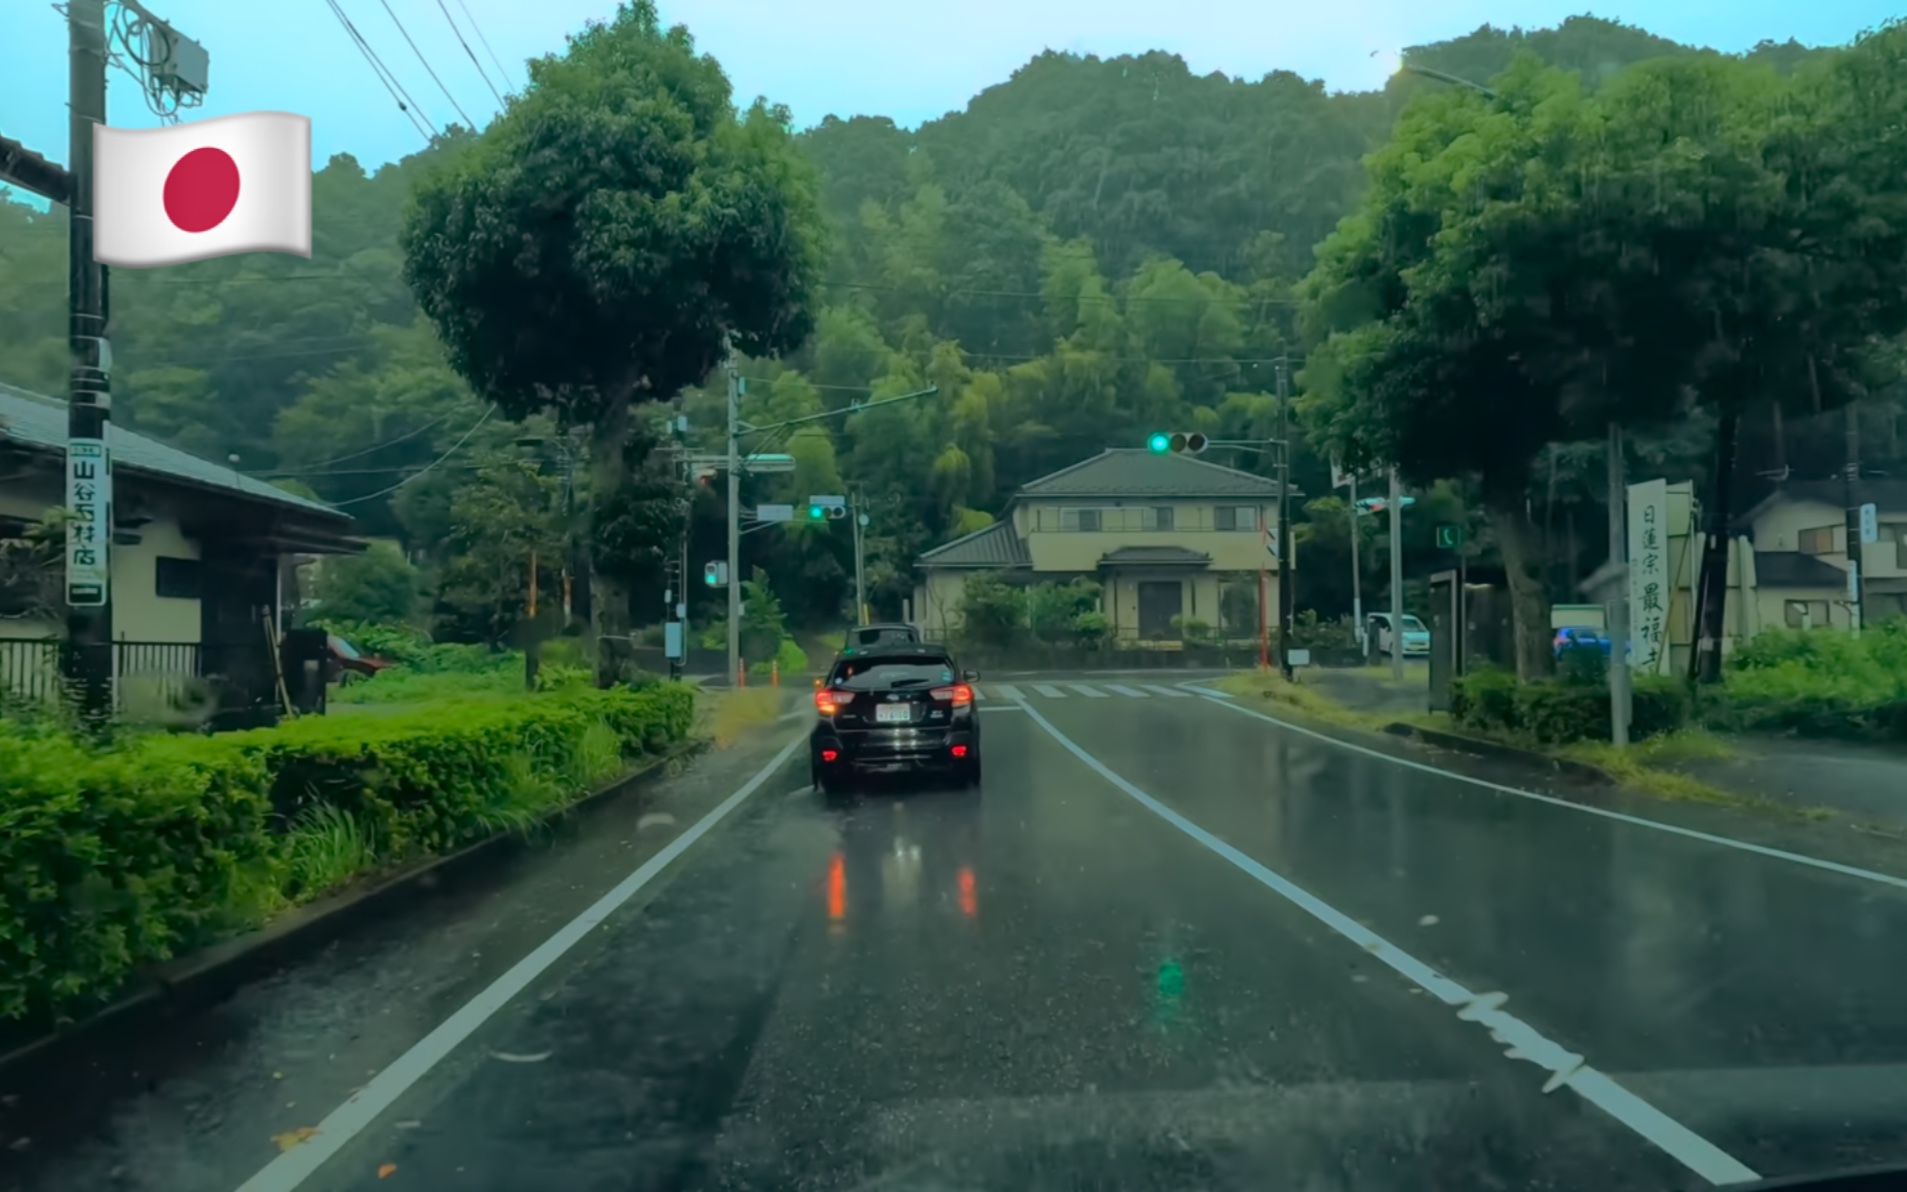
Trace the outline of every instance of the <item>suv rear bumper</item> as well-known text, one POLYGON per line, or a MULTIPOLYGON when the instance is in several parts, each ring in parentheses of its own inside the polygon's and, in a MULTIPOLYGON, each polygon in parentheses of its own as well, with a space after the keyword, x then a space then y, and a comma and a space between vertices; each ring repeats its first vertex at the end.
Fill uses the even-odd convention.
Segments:
POLYGON ((840 730, 825 725, 816 727, 811 737, 811 756, 816 769, 871 773, 922 770, 950 770, 970 762, 978 757, 978 734, 966 726, 956 725, 947 729, 890 729, 840 730))

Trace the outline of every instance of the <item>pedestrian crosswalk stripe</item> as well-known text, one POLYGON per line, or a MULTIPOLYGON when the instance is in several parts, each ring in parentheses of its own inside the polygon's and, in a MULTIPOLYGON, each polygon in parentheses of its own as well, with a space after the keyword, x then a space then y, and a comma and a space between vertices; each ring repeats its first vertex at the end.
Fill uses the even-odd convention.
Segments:
POLYGON ((1106 694, 1088 685, 1082 684, 1068 684, 1073 690, 1085 696, 1093 698, 1107 698, 1106 694))
POLYGON ((1151 684, 1147 684, 1145 689, 1164 696, 1179 698, 1191 698, 1191 694, 1180 689, 1151 684))
POLYGON ((997 686, 996 690, 1003 699, 1018 701, 1023 698, 1022 694, 1016 687, 1002 684, 997 686))
POLYGON ((988 698, 983 689, 976 685, 972 685, 971 689, 973 697, 976 701, 982 701, 988 698))
POLYGON ((1108 684, 1109 689, 1119 694, 1131 697, 1144 698, 1148 698, 1146 693, 1131 687, 1114 684, 1108 684))
POLYGON ((1065 693, 1058 688, 1050 685, 1038 684, 1034 684, 1034 689, 1041 695, 1048 698, 1065 698, 1065 693))

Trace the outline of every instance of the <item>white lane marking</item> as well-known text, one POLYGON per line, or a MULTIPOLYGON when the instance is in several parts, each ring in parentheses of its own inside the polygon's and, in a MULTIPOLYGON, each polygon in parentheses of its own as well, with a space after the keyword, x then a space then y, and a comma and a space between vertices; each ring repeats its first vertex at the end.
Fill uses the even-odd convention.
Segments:
POLYGON ((1044 684, 1033 684, 1034 690, 1042 696, 1056 699, 1065 698, 1065 693, 1055 686, 1044 684))
POLYGON ((1146 692, 1132 687, 1114 684, 1107 684, 1108 688, 1112 691, 1124 696, 1139 698, 1150 698, 1146 692))
POLYGON ((1730 1184, 1759 1180, 1757 1173, 1519 1019, 1500 1009, 1508 996, 1499 992, 1476 994, 1140 790, 1055 728, 1044 716, 1028 704, 1026 711, 1053 739, 1101 777, 1176 828, 1394 970, 1399 975, 1457 1010, 1459 1020, 1482 1024, 1510 1058, 1529 1061, 1552 1073, 1542 1091, 1569 1087, 1711 1183, 1730 1184))
POLYGON ((239 1188, 238 1192, 293 1192, 474 1032, 760 787, 787 762, 803 741, 799 738, 790 742, 743 785, 585 910, 381 1071, 360 1090, 321 1121, 311 1139, 272 1160, 239 1188))
POLYGON ((971 686, 973 697, 976 701, 986 701, 988 697, 980 686, 976 684, 971 686))
POLYGON ((1091 698, 1109 698, 1106 694, 1089 685, 1088 684, 1068 684, 1074 691, 1091 698))
POLYGON ((1144 684, 1145 689, 1163 696, 1177 698, 1192 698, 1190 692, 1171 687, 1167 687, 1154 684, 1144 684))
POLYGON ((1897 888, 1907 890, 1907 879, 1866 869, 1580 803, 1490 781, 1389 754, 1329 736, 1229 701, 1229 695, 1192 687, 1201 695, 1220 697, 1212 702, 1240 713, 1344 749, 1424 773, 1464 782, 1481 788, 1619 822, 1897 888))
POLYGON ((1022 701, 1024 697, 1017 687, 1005 684, 997 684, 996 689, 997 693, 1004 699, 1014 701, 1022 701))
POLYGON ((1024 705, 1019 703, 988 706, 977 710, 982 713, 989 713, 1017 712, 1024 710, 1024 705))

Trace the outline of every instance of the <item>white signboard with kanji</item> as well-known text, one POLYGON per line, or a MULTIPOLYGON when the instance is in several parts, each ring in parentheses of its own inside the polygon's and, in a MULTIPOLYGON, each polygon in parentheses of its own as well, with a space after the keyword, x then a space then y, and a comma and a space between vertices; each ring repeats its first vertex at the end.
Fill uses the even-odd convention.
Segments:
POLYGON ((111 508, 111 485, 106 443, 98 439, 71 439, 67 453, 65 504, 72 516, 66 527, 66 574, 67 604, 78 607, 104 606, 108 597, 111 508))
POLYGON ((1672 597, 1669 575, 1668 488, 1665 480, 1653 480, 1628 487, 1628 593, 1630 604, 1631 666, 1645 673, 1657 672, 1665 647, 1667 616, 1672 597))

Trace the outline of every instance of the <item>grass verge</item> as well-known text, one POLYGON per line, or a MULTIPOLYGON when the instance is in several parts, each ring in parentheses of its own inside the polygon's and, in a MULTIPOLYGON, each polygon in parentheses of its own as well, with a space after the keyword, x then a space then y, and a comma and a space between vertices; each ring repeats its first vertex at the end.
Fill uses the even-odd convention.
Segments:
POLYGON ((1376 733, 1395 723, 1472 736, 1536 753, 1582 762, 1604 771, 1620 786, 1664 799, 1770 811, 1786 816, 1818 821, 1834 814, 1823 808, 1798 810, 1754 796, 1729 791, 1669 767, 1675 762, 1725 759, 1733 755, 1728 743, 1703 730, 1691 729, 1664 735, 1619 751, 1608 742, 1581 742, 1561 747, 1547 747, 1533 741, 1512 739, 1456 724, 1447 714, 1428 712, 1365 711, 1346 706, 1313 687, 1285 682, 1276 672, 1251 672, 1225 676, 1214 685, 1229 694, 1265 701, 1329 723, 1376 733))
POLYGON ((781 710, 780 690, 773 688, 745 688, 740 690, 704 691, 698 700, 698 713, 694 736, 710 741, 717 749, 728 749, 750 733, 774 724, 778 720, 781 710))

